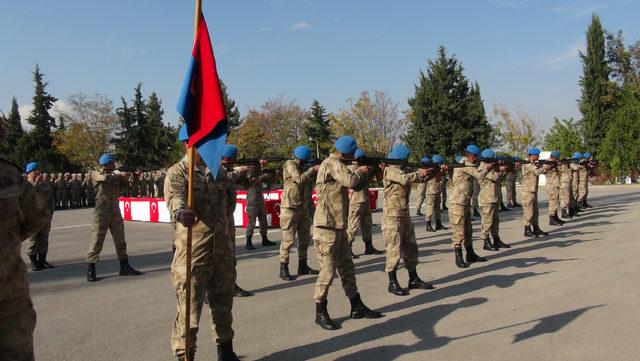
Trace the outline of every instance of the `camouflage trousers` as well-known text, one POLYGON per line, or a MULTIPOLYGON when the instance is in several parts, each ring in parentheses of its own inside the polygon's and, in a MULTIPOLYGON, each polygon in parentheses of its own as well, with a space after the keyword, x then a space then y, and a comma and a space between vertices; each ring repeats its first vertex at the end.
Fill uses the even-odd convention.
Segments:
POLYGON ((438 192, 438 194, 426 194, 426 202, 425 219, 428 223, 432 221, 432 219, 439 220, 441 219, 441 210, 440 206, 441 200, 441 196, 438 192))
POLYGON ((51 218, 38 232, 28 239, 28 255, 47 254, 48 252, 48 245, 49 235, 51 227, 51 218))
POLYGON ((539 221, 538 198, 537 193, 527 192, 523 192, 522 195, 523 219, 524 226, 539 226, 539 221))
POLYGON ((385 270, 387 273, 397 270, 401 258, 403 259, 405 268, 409 271, 415 271, 418 261, 418 251, 413 223, 409 217, 392 217, 388 216, 382 218, 382 230, 386 253, 386 263, 385 270))
POLYGON ((558 213, 560 194, 560 188, 558 187, 547 187, 547 191, 549 204, 548 209, 549 216, 556 216, 558 213))
POLYGON ((280 219, 280 227, 281 225, 283 235, 280 247, 280 263, 289 263, 290 251, 295 241, 296 233, 298 237, 298 259, 307 259, 308 250, 311 239, 309 218, 306 211, 302 208, 281 208, 280 219))
POLYGON ((354 297, 358 291, 356 283, 355 268, 352 258, 346 231, 341 229, 335 229, 315 227, 314 232, 314 236, 315 246, 320 267, 318 276, 316 281, 314 295, 315 300, 319 302, 326 298, 330 287, 337 271, 340 277, 345 294, 350 299, 354 297))
POLYGON ((36 323, 36 313, 33 307, 32 301, 29 295, 25 295, 17 298, 0 302, 0 360, 7 361, 34 361, 33 334, 36 323))
MULTIPOLYGON (((198 327, 204 303, 206 299, 210 309, 212 318, 212 330, 217 343, 232 341, 234 334, 232 327, 232 319, 233 293, 235 281, 235 267, 232 259, 222 259, 209 264, 193 266, 192 272, 191 289, 190 332, 190 347, 195 350, 196 346, 198 327)), ((173 265, 171 275, 177 301, 177 313, 172 330, 171 341, 171 347, 175 356, 181 356, 185 354, 185 312, 186 292, 185 287, 186 279, 185 268, 173 265)))
POLYGON ((473 190, 470 205, 471 203, 471 207, 474 208, 478 207, 478 198, 480 190, 479 182, 474 178, 473 181, 473 190))
POLYGON ((560 190, 559 197, 560 205, 561 209, 568 209, 569 207, 573 207, 573 203, 572 201, 573 195, 570 187, 561 187, 560 190))
POLYGON ((127 258, 127 246, 125 241, 124 224, 122 217, 119 212, 115 214, 95 215, 92 222, 92 235, 87 260, 88 263, 97 263, 99 259, 99 255, 102 250, 107 231, 110 230, 115 246, 117 255, 119 259, 127 258))
POLYGON ((443 209, 447 208, 446 207, 447 199, 447 191, 446 182, 443 182, 441 194, 442 208, 443 209))
POLYGON ((494 238, 499 237, 499 203, 481 203, 479 206, 479 211, 481 215, 481 231, 483 239, 489 238, 490 236, 494 238))
POLYGON ((416 206, 417 210, 421 210, 421 208, 425 200, 426 196, 426 183, 419 183, 417 187, 417 197, 418 197, 416 206))
POLYGON ((574 181, 572 184, 573 198, 577 201, 579 201, 581 198, 580 186, 579 182, 574 181))
POLYGON ((580 184, 579 185, 579 192, 580 198, 577 198, 577 200, 582 201, 584 198, 585 200, 588 195, 588 179, 586 182, 581 180, 580 184))
POLYGON ((268 229, 268 224, 266 210, 264 202, 254 207, 247 207, 246 210, 248 218, 248 222, 246 230, 246 236, 248 237, 252 236, 255 228, 257 218, 259 222, 259 234, 266 237, 268 229))
POLYGON ((357 234, 358 230, 360 230, 364 240, 372 240, 372 211, 368 202, 363 202, 361 203, 349 203, 348 226, 347 234, 350 241, 354 240, 357 234))
POLYGON ((515 180, 513 181, 505 181, 506 199, 507 203, 513 204, 517 203, 516 198, 517 198, 516 189, 516 185, 515 180))
POLYGON ((455 248, 467 247, 472 245, 472 235, 473 231, 472 228, 470 208, 467 206, 452 204, 449 207, 449 221, 452 231, 452 247, 455 248))

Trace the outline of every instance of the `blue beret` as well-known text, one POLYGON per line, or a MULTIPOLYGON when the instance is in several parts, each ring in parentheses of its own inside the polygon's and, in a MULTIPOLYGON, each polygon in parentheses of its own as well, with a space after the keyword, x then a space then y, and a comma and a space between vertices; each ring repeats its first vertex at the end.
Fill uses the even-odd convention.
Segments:
POLYGON ((479 147, 473 144, 469 145, 468 145, 465 150, 466 152, 477 156, 481 154, 481 151, 479 147))
POLYGON ((349 136, 343 135, 336 140, 335 145, 337 151, 341 153, 348 154, 354 153, 357 149, 357 145, 355 140, 353 137, 349 136))
POLYGON ((583 152, 583 157, 587 159, 590 159, 592 157, 591 153, 587 152, 585 152, 584 154, 583 152))
POLYGON ((551 157, 556 158, 560 158, 560 152, 557 150, 553 150, 555 151, 551 151, 550 156, 551 157))
POLYGON ((365 151, 363 149, 359 148, 355 151, 354 156, 355 159, 360 158, 365 156, 365 151))
POLYGON ((235 145, 229 144, 225 144, 222 149, 222 157, 225 158, 235 158, 237 157, 238 149, 235 145))
POLYGON ((495 158, 495 152, 491 149, 486 149, 482 151, 481 156, 482 158, 486 159, 491 158, 495 158))
POLYGON ((407 160, 410 154, 410 149, 404 144, 397 144, 395 145, 394 145, 389 153, 389 158, 399 160, 407 160))
POLYGON ((572 155, 572 159, 580 159, 582 158, 582 154, 579 152, 574 152, 572 155))
POLYGON ((528 154, 531 155, 540 155, 540 149, 533 147, 535 148, 531 148, 528 150, 528 154))
POLYGON ((426 165, 427 165, 431 163, 431 159, 427 156, 426 156, 421 159, 421 164, 426 165))
POLYGON ((189 140, 189 135, 187 129, 186 123, 181 126, 178 136, 178 140, 184 142, 189 140))
POLYGON ((115 157, 114 155, 109 153, 104 153, 99 159, 99 163, 102 167, 103 166, 115 161, 115 157))
POLYGON ((303 161, 308 161, 311 157, 312 153, 311 149, 307 146, 302 145, 295 148, 293 153, 295 158, 296 158, 303 161))
POLYGON ((37 169, 38 168, 38 164, 35 162, 31 162, 26 165, 26 170, 25 168, 26 173, 29 173, 37 169))
POLYGON ((438 154, 432 156, 432 162, 437 164, 441 164, 444 163, 444 157, 438 154))

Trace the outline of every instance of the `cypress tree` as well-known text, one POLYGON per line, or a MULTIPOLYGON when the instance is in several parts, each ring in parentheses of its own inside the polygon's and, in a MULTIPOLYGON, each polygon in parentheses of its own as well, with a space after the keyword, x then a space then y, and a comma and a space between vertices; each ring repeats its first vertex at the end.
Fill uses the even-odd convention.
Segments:
POLYGON ((586 33, 587 43, 586 53, 579 52, 583 63, 583 74, 579 83, 582 89, 579 104, 579 108, 583 116, 581 123, 582 131, 586 147, 593 153, 597 153, 606 134, 611 116, 613 102, 612 93, 612 85, 609 79, 610 71, 605 58, 605 41, 604 30, 597 15, 593 13, 591 22, 586 33))
POLYGON ((331 149, 331 141, 332 135, 330 123, 330 120, 327 115, 324 107, 320 104, 318 100, 314 100, 311 106, 309 115, 304 125, 303 130, 306 140, 308 139, 312 149, 320 151, 319 158, 328 155, 331 149))
POLYGON ((5 138, 0 144, 0 154, 3 158, 20 164, 23 160, 23 157, 18 146, 25 134, 24 130, 21 123, 21 118, 17 101, 15 97, 12 98, 11 108, 8 114, 0 116, 1 120, 3 122, 5 133, 5 138))
POLYGON ((163 119, 164 112, 162 109, 162 103, 155 92, 152 92, 146 103, 146 115, 145 120, 146 128, 143 133, 148 140, 147 143, 149 148, 148 157, 146 164, 149 167, 154 167, 158 168, 166 166, 170 161, 172 152, 175 145, 175 134, 173 128, 164 124, 163 119))

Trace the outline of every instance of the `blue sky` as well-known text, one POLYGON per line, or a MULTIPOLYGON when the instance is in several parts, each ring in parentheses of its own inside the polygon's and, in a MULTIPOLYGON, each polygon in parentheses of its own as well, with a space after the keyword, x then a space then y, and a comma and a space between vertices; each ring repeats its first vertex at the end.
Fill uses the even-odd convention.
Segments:
MULTIPOLYGON (((582 72, 577 50, 584 48, 585 32, 592 12, 596 11, 609 31, 623 30, 628 42, 640 39, 640 27, 637 20, 640 4, 634 0, 588 1, 503 0, 452 1, 326 0, 274 0, 234 1, 204 0, 204 11, 211 34, 220 74, 243 113, 280 94, 295 99, 307 107, 315 97, 332 112, 344 107, 347 98, 357 97, 362 90, 380 90, 388 92, 404 109, 420 70, 435 56, 438 45, 443 45, 461 61, 469 78, 479 82, 488 115, 494 103, 501 103, 513 111, 523 111, 547 125, 555 117, 579 117, 576 100, 579 96, 578 78, 582 72)), ((7 111, 12 96, 16 96, 23 111, 28 111, 32 95, 32 69, 39 62, 50 84, 49 91, 61 100, 77 92, 106 94, 117 101, 122 94, 129 99, 136 84, 142 81, 145 94, 155 90, 163 100, 167 121, 176 122, 175 106, 192 44, 193 1, 187 0, 38 0, 22 1, 0 0, 0 109, 7 111)))

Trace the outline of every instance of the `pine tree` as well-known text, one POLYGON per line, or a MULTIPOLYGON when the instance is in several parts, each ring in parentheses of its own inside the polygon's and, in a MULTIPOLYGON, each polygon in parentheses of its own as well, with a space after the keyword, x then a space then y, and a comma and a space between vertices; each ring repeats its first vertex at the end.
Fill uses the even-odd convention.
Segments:
POLYGON ((582 88, 579 107, 583 117, 581 124, 585 146, 593 153, 598 153, 603 140, 606 134, 612 114, 613 97, 612 84, 609 79, 610 71, 605 58, 605 43, 604 30, 597 15, 593 14, 591 23, 586 33, 587 41, 586 53, 579 53, 583 63, 583 74, 579 83, 582 88))
POLYGON ((6 159, 18 163, 22 163, 23 157, 17 145, 21 142, 25 134, 24 130, 21 123, 21 118, 17 101, 15 97, 12 98, 11 109, 7 115, 0 116, 3 122, 5 133, 5 138, 0 144, 0 156, 6 159))
POLYGON ((330 120, 327 115, 324 107, 320 104, 318 100, 314 100, 312 103, 309 115, 303 128, 305 138, 309 139, 309 144, 312 149, 317 149, 315 150, 321 154, 316 154, 317 158, 321 158, 328 155, 331 150, 332 133, 331 130, 330 120))
POLYGON ((175 132, 173 128, 163 123, 163 118, 164 112, 162 109, 162 103, 155 92, 152 92, 146 103, 146 111, 144 135, 151 141, 147 143, 149 147, 148 158, 145 164, 149 167, 153 167, 158 168, 166 166, 170 164, 171 155, 175 146, 175 132))
POLYGON ((239 111, 234 100, 232 100, 228 94, 227 88, 224 82, 220 81, 221 88, 224 102, 225 106, 228 124, 228 127, 230 131, 240 126, 241 122, 240 112, 239 111))
POLYGON ((476 84, 471 88, 467 79, 464 75, 462 67, 454 56, 448 57, 445 48, 441 46, 438 51, 438 56, 435 61, 429 60, 427 73, 420 72, 418 83, 415 87, 415 93, 413 98, 409 99, 411 121, 405 140, 412 149, 414 156, 418 158, 425 154, 439 153, 451 158, 471 143, 476 143, 480 146, 489 146, 491 128, 487 121, 485 112, 481 97, 479 86, 476 84))

